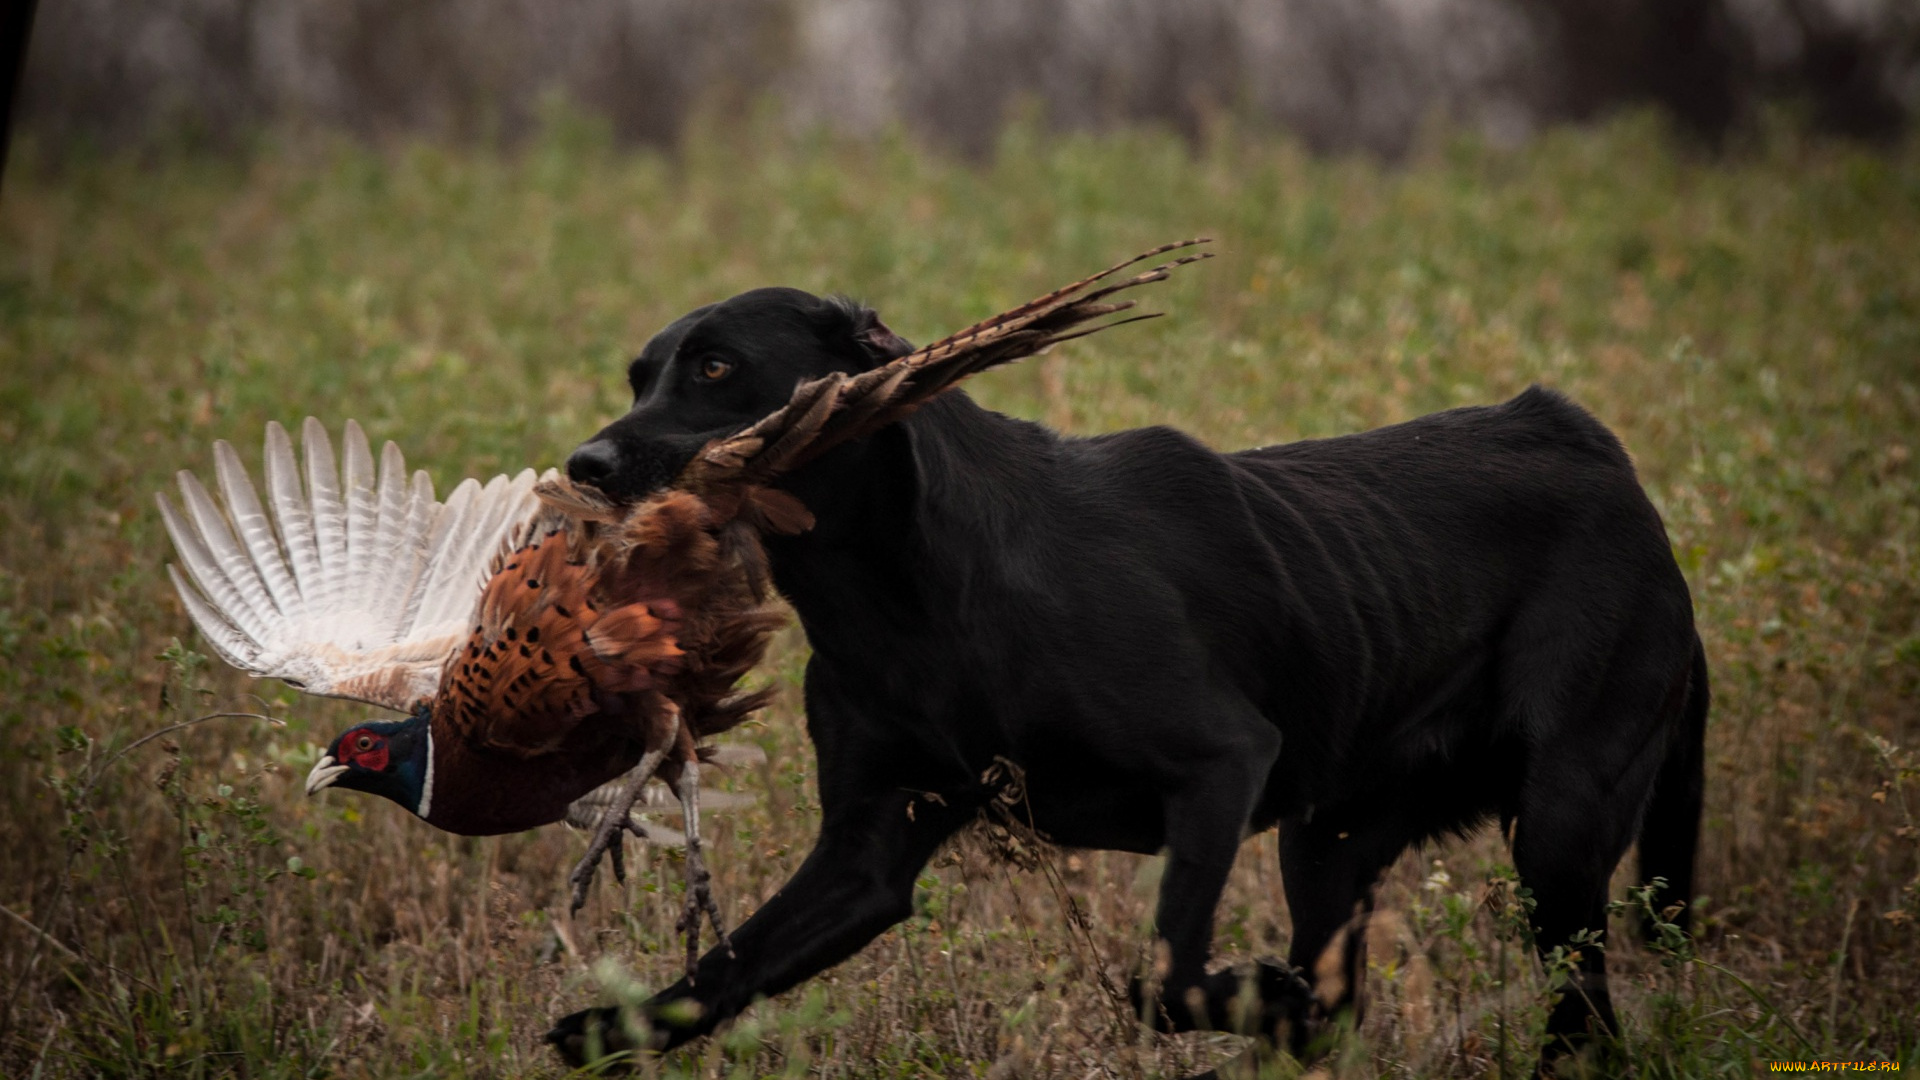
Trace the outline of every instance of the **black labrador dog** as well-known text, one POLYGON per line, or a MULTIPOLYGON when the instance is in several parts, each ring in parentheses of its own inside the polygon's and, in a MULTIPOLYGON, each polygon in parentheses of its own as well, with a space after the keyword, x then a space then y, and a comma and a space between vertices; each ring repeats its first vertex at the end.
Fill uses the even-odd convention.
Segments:
MULTIPOLYGON (((1459 408, 1367 433, 1220 454, 1165 426, 1073 439, 945 392, 907 420, 830 452, 783 481, 818 518, 810 533, 768 541, 771 570, 813 646, 804 691, 824 817, 818 842, 793 879, 683 979, 646 1004, 656 1047, 677 1045, 846 958, 910 913, 915 877, 934 852, 994 794, 981 778, 1000 757, 1023 769, 1031 824, 1059 845, 1168 854, 1155 919, 1165 950, 1154 1022, 1168 1030, 1234 1026, 1302 1044, 1317 1020, 1357 1002, 1365 917, 1377 877, 1408 846, 1497 817, 1508 827, 1542 950, 1605 927, 1610 873, 1637 837, 1642 875, 1665 877, 1671 901, 1689 898, 1700 807, 1708 680, 1687 586, 1624 448, 1591 414, 1538 387, 1500 406, 1459 408), (1293 933, 1287 968, 1207 972, 1215 908, 1242 839, 1276 825, 1293 933)), ((791 289, 767 287, 692 311, 655 336, 628 370, 634 406, 570 456, 570 476, 633 498, 669 482, 701 446, 783 405, 799 380, 865 369, 911 350, 867 308, 791 289)), ((1600 949, 1584 948, 1575 987, 1551 1011, 1549 1056, 1616 1029, 1600 949)), ((614 1009, 567 1016, 548 1036, 569 1060, 629 1045, 614 1009)))

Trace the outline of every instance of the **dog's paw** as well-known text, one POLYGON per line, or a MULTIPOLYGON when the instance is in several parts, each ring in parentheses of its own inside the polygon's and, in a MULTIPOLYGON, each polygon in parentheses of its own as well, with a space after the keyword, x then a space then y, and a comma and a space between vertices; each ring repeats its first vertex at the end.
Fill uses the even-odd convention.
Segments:
POLYGON ((1154 991, 1159 987, 1150 987, 1147 981, 1137 974, 1129 979, 1127 990, 1128 1000, 1134 1016, 1153 1031, 1167 1033, 1184 1030, 1176 1026, 1176 1021, 1154 991))
POLYGON ((1198 1030, 1221 1030, 1262 1037, 1279 1042, 1291 1042, 1307 1029, 1316 1006, 1312 988, 1300 974, 1285 965, 1264 961, 1207 975, 1200 983, 1182 988, 1163 987, 1159 998, 1150 997, 1148 984, 1137 976, 1129 980, 1128 997, 1135 1013, 1154 1030, 1165 1033, 1198 1030))
POLYGON ((1226 973, 1232 977, 1228 1008, 1233 1030, 1246 1034, 1257 1034, 1279 1045, 1286 1045, 1302 1060, 1309 1059, 1309 1041, 1324 1025, 1325 1017, 1312 985, 1292 966, 1264 960, 1226 973))
POLYGON ((618 1008, 595 1007, 562 1017, 545 1036, 545 1041, 552 1045, 569 1067, 578 1068, 592 1064, 623 1073, 630 1068, 633 1058, 644 1042, 634 1036, 642 1034, 631 1029, 618 1008))

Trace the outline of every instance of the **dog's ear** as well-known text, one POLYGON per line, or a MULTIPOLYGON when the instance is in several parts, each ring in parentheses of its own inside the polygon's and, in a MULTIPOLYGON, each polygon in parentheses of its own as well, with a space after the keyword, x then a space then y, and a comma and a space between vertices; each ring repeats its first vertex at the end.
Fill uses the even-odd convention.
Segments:
POLYGON ((877 366, 913 352, 914 346, 889 328, 873 309, 845 297, 833 297, 833 304, 846 319, 843 330, 865 357, 868 366, 877 366))

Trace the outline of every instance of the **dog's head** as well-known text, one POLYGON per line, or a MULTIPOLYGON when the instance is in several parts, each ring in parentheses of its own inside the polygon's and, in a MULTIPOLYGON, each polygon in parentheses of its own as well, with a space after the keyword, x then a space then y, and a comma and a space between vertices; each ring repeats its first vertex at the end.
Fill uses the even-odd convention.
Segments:
POLYGON ((689 312, 653 337, 627 369, 634 398, 630 411, 578 447, 566 462, 569 478, 592 485, 618 500, 633 501, 670 483, 705 443, 743 428, 785 404, 799 383, 837 372, 854 374, 912 351, 910 345, 887 328, 871 310, 842 298, 823 298, 792 288, 761 288, 689 312))

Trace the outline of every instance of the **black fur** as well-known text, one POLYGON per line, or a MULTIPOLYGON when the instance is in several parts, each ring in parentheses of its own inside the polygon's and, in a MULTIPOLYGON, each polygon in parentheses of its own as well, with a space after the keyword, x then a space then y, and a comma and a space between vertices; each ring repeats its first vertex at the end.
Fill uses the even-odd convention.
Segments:
MULTIPOLYGON (((1686 585, 1624 449, 1599 422, 1558 394, 1537 387, 1502 405, 1456 409, 1368 433, 1222 454, 1163 426, 1079 439, 984 410, 954 390, 906 421, 825 455, 786 481, 819 519, 813 532, 768 542, 775 581, 797 611, 813 648, 804 695, 824 806, 820 840, 794 878, 697 968, 650 1004, 691 999, 699 1019, 658 1029, 661 1045, 677 1044, 842 960, 909 913, 914 877, 939 844, 991 795, 978 778, 1000 756, 1023 767, 1035 825, 1060 845, 1169 853, 1156 920, 1170 951, 1160 1023, 1224 1026, 1240 975, 1206 973, 1215 907, 1242 836, 1276 826, 1294 932, 1289 962, 1306 973, 1332 944, 1346 967, 1340 985, 1320 987, 1336 1009, 1356 1004, 1364 918, 1376 877, 1409 845, 1495 817, 1514 824, 1514 861, 1535 896, 1542 948, 1604 925, 1609 874, 1638 834, 1645 864, 1689 897, 1708 686, 1686 585)), ((863 369, 907 347, 859 307, 771 288, 694 311, 655 337, 632 367, 635 407, 576 452, 574 476, 630 497, 669 481, 698 446, 779 406, 799 379, 863 369), (718 381, 700 376, 707 358, 732 365, 718 381)), ((1560 1049, 1615 1026, 1600 950, 1583 950, 1583 993, 1567 992, 1549 1020, 1560 1049)), ((1302 1046, 1312 1005, 1297 978, 1270 965, 1254 979, 1268 998, 1251 1024, 1302 1046)), ((606 1010, 566 1017, 549 1037, 577 1061, 592 1029, 625 1046, 606 1010)))

